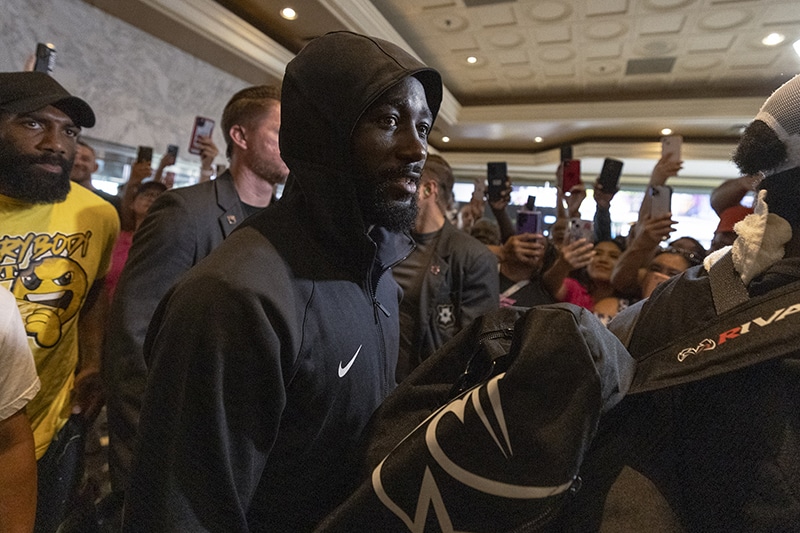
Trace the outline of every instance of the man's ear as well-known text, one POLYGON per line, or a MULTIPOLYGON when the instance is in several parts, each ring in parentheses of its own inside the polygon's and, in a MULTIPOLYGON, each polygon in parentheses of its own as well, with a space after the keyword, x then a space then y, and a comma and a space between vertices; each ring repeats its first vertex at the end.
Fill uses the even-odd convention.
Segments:
POLYGON ((229 134, 231 139, 234 144, 243 150, 247 150, 247 144, 245 132, 244 128, 240 124, 236 124, 230 127, 229 134))
POLYGON ((92 174, 96 173, 99 168, 99 164, 95 161, 95 162, 91 171, 91 175, 92 174))
POLYGON ((437 184, 433 181, 427 181, 422 185, 423 195, 426 198, 432 194, 438 193, 438 189, 437 184))

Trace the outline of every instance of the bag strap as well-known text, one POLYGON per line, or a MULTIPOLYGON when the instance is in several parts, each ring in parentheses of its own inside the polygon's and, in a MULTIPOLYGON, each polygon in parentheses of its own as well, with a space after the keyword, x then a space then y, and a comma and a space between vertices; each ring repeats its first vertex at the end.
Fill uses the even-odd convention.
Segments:
MULTIPOLYGON (((800 345, 800 280, 755 298, 748 298, 745 302, 723 312, 714 323, 705 325, 684 335, 667 346, 653 351, 637 361, 637 367, 629 393, 645 392, 696 381, 784 356, 797 350, 800 345)), ((720 295, 720 304, 723 309, 734 299, 720 295)))
POLYGON ((730 310, 746 302, 750 299, 746 286, 735 269, 732 257, 730 250, 709 269, 709 277, 713 299, 717 315, 721 315, 730 310))
POLYGON ((530 284, 530 279, 525 279, 520 281, 519 281, 512 285, 507 289, 500 294, 501 298, 504 297, 510 297, 524 287, 530 284))

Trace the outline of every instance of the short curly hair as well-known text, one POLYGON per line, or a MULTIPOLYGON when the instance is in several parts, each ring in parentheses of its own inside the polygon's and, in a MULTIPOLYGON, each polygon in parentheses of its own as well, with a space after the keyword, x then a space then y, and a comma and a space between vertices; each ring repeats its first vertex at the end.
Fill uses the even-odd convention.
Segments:
POLYGON ((785 145, 779 138, 775 131, 764 122, 760 120, 754 120, 745 130, 733 155, 732 160, 743 174, 750 175, 774 169, 784 162, 787 156, 787 150, 785 145))
POLYGON ((281 92, 279 87, 268 85, 262 85, 245 88, 235 93, 226 105, 223 112, 221 123, 222 131, 226 144, 226 155, 229 160, 232 153, 232 140, 230 136, 230 129, 237 124, 252 126, 252 121, 259 117, 261 113, 268 110, 277 103, 280 103, 281 92))

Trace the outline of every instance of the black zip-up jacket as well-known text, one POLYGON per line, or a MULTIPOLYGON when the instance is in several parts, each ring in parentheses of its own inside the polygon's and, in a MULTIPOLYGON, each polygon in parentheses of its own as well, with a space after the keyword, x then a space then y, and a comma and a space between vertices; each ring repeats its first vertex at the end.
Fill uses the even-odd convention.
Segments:
POLYGON ((368 418, 394 386, 399 337, 398 306, 400 292, 388 268, 412 251, 410 236, 364 226, 357 203, 354 179, 349 173, 350 134, 361 115, 384 91, 412 74, 422 82, 435 117, 441 97, 440 76, 392 44, 341 31, 313 41, 288 65, 282 91, 281 151, 291 173, 282 199, 250 219, 176 286, 158 309, 145 344, 153 363, 141 420, 141 447, 133 471, 125 511, 125 531, 303 531, 309 529, 344 497, 357 480, 350 456, 368 418))
POLYGON ((410 336, 410 347, 401 342, 400 361, 397 378, 400 382, 423 361, 478 317, 499 307, 499 280, 496 257, 480 242, 446 221, 438 238, 430 262, 419 275, 419 303, 410 336))

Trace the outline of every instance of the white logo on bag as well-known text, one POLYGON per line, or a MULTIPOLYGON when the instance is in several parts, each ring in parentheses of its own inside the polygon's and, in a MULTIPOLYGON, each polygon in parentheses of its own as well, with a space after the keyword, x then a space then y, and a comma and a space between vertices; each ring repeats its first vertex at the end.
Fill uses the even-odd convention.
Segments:
POLYGON ((711 339, 707 338, 700 342, 697 347, 693 347, 687 348, 678 353, 677 360, 682 363, 685 359, 691 355, 695 355, 704 351, 708 351, 712 350, 716 347, 716 343, 711 339))
MULTIPOLYGON (((437 464, 451 478, 472 489, 496 497, 516 499, 540 499, 563 493, 572 485, 572 481, 556 486, 535 486, 514 484, 498 479, 490 479, 470 471, 452 460, 438 442, 437 429, 443 417, 452 413, 466 426, 465 411, 468 404, 474 407, 479 423, 493 440, 500 454, 507 459, 514 455, 502 405, 498 383, 506 374, 502 373, 483 385, 448 403, 426 420, 425 440, 428 451, 437 464), (490 410, 486 411, 480 401, 480 392, 483 388, 489 397, 490 410), (493 422, 498 426, 500 432, 495 431, 493 422)), ((433 508, 441 531, 449 533, 456 532, 441 491, 431 470, 426 467, 420 486, 413 517, 398 504, 387 491, 380 476, 387 456, 374 470, 372 476, 373 490, 383 505, 399 518, 412 533, 424 533, 429 508, 433 508)))
POLYGON ((800 312, 800 303, 787 307, 777 309, 768 317, 759 316, 741 325, 720 333, 716 342, 712 339, 705 339, 699 343, 698 347, 691 347, 681 350, 677 355, 677 360, 681 362, 685 361, 689 356, 698 354, 702 352, 712 350, 730 341, 734 341, 740 337, 751 332, 753 325, 764 328, 783 320, 789 316, 800 312))
POLYGON ((343 367, 341 361, 340 361, 338 369, 338 376, 341 378, 345 376, 348 372, 352 366, 360 352, 363 345, 360 345, 355 353, 348 363, 343 367))

